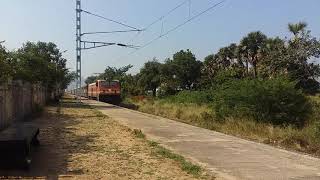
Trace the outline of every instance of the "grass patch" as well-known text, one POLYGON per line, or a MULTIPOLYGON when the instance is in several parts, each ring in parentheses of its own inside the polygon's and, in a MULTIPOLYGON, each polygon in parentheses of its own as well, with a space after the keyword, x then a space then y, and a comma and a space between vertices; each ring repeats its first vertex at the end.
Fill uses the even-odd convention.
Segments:
POLYGON ((167 158, 174 160, 180 164, 182 169, 183 170, 187 172, 189 174, 191 174, 197 177, 200 176, 201 172, 202 171, 200 166, 194 164, 186 160, 183 156, 176 154, 169 150, 161 146, 157 145, 156 148, 156 153, 161 156, 167 158))
POLYGON ((160 144, 154 141, 148 141, 148 142, 151 147, 156 147, 160 144))
MULTIPOLYGON (((64 174, 72 178, 81 179, 178 179, 196 179, 189 174, 181 169, 180 165, 167 158, 155 157, 153 153, 154 148, 148 144, 145 139, 137 139, 146 137, 140 130, 129 130, 129 128, 120 124, 116 121, 101 114, 98 110, 84 104, 79 104, 70 98, 60 102, 62 103, 46 107, 44 117, 36 120, 46 134, 46 142, 42 145, 46 146, 47 152, 41 155, 41 159, 48 158, 53 162, 48 164, 41 161, 34 161, 35 168, 31 169, 29 175, 35 174, 36 175, 42 172, 52 171, 60 174, 64 174)), ((158 143, 151 143, 155 147, 158 143)))
POLYGON ((264 122, 259 122, 253 119, 240 117, 236 118, 232 117, 228 117, 223 120, 215 118, 215 112, 211 106, 203 104, 202 105, 191 103, 184 103, 184 104, 168 101, 165 99, 155 99, 151 100, 145 99, 142 101, 132 101, 139 107, 139 111, 164 117, 207 129, 213 130, 227 134, 233 135, 238 137, 287 149, 315 155, 316 156, 320 156, 320 101, 318 96, 310 97, 314 111, 310 114, 310 118, 302 129, 292 126, 275 126, 270 123, 264 122))
POLYGON ((145 137, 145 133, 144 135, 143 132, 141 130, 135 129, 133 131, 134 136, 141 139, 145 139, 146 135, 145 137))
MULTIPOLYGON (((161 146, 157 142, 147 140, 148 144, 152 147, 154 151, 153 152, 155 155, 170 159, 171 159, 179 163, 181 167, 182 170, 187 172, 187 173, 192 175, 196 177, 200 177, 202 171, 201 167, 192 163, 188 161, 182 156, 175 153, 161 146)), ((135 129, 133 131, 134 136, 141 139, 146 139, 146 137, 141 130, 135 129)))
POLYGON ((100 117, 107 118, 108 116, 97 110, 94 111, 94 112, 97 117, 100 117))

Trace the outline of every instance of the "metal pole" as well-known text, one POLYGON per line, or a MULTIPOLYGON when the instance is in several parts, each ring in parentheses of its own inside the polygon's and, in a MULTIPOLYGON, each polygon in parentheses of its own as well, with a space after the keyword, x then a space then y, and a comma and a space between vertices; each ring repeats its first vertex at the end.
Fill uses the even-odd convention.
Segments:
POLYGON ((81 27, 81 0, 76 0, 76 72, 77 76, 76 85, 77 93, 76 91, 76 96, 80 103, 81 101, 81 64, 81 27))

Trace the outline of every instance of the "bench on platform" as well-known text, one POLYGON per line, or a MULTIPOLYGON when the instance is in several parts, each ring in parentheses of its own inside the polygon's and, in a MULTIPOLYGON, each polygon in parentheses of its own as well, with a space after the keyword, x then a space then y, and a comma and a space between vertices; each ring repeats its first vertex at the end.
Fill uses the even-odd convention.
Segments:
POLYGON ((18 123, 14 124, 0 132, 0 168, 29 168, 31 161, 31 156, 32 148, 39 145, 39 141, 37 137, 39 133, 39 128, 33 124, 28 122, 18 123))

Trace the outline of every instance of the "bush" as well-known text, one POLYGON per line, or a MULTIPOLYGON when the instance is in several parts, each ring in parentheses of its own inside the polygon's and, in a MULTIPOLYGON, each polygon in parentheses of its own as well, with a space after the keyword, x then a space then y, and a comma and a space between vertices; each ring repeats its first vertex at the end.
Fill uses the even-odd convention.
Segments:
POLYGON ((214 110, 218 118, 233 117, 237 118, 241 117, 252 118, 255 120, 270 123, 276 125, 294 125, 301 128, 304 124, 311 109, 311 105, 305 95, 299 90, 295 89, 296 83, 292 82, 285 78, 277 78, 273 79, 263 80, 258 79, 250 80, 246 79, 242 80, 235 80, 227 82, 222 85, 214 91, 214 110))
POLYGON ((199 104, 197 105, 204 104, 208 104, 212 102, 212 95, 210 92, 206 91, 181 91, 176 95, 170 96, 165 98, 165 101, 172 103, 176 103, 191 104, 199 104))

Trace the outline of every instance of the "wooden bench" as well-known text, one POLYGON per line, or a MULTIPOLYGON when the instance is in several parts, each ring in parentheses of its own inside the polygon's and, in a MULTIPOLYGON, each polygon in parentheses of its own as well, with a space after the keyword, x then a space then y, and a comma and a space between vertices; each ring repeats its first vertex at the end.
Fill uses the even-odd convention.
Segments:
POLYGON ((23 168, 28 169, 31 162, 31 157, 32 147, 39 145, 39 141, 37 138, 40 129, 31 123, 18 123, 14 124, 0 132, 0 168, 23 168))

